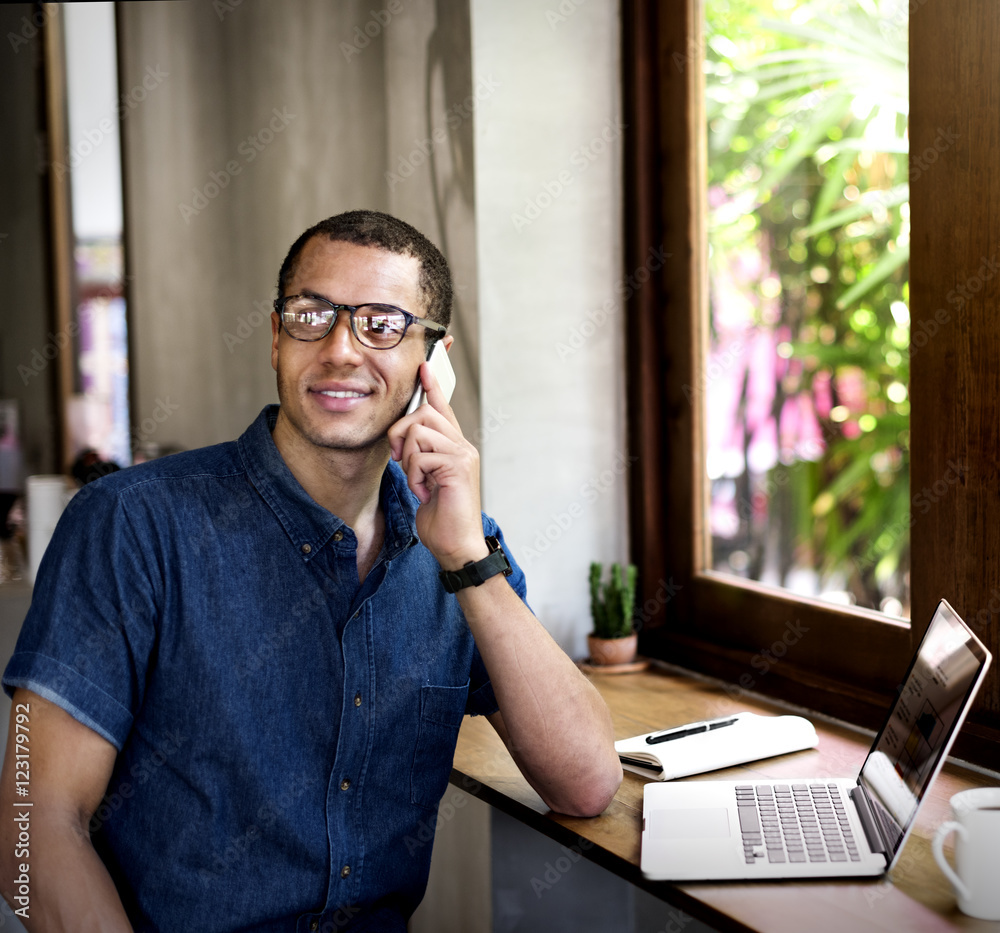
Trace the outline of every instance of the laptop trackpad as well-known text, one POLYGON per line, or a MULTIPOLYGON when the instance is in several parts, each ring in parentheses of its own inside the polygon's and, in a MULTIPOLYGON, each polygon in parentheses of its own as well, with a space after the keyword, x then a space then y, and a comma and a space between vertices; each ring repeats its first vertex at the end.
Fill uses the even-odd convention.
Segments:
POLYGON ((718 808, 672 809, 652 809, 648 815, 649 824, 647 830, 651 838, 659 840, 670 838, 685 839, 725 838, 731 836, 728 810, 724 807, 718 808))

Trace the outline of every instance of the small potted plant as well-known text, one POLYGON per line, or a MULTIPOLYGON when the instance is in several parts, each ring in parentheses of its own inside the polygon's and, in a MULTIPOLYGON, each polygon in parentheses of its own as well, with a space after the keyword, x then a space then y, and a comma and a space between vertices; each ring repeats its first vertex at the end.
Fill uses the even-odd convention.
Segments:
POLYGON ((603 566, 600 562, 591 562, 589 577, 593 631, 587 638, 591 664, 602 666, 628 664, 635 660, 637 645, 637 634, 634 629, 633 622, 638 571, 635 565, 630 564, 623 570, 622 565, 617 562, 611 565, 609 582, 602 584, 603 566))

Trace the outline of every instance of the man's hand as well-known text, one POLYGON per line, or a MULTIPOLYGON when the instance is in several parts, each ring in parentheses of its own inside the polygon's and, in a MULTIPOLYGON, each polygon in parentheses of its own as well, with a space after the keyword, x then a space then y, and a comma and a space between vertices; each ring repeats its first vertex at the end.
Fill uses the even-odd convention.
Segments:
MULTIPOLYGON (((570 815, 593 816, 603 811, 614 795, 622 779, 609 712, 600 695, 546 631, 502 576, 494 576, 480 586, 461 589, 457 597, 488 671, 501 711, 489 717, 527 780, 550 808, 570 815)), ((483 535, 479 486, 479 456, 474 446, 466 440, 427 362, 419 372, 429 402, 391 427, 388 433, 393 458, 399 461, 420 504, 416 518, 419 537, 445 570, 456 570, 489 554, 483 535)))
POLYGON ((483 534, 479 480, 479 452, 464 436, 429 364, 425 360, 418 371, 428 402, 393 425, 388 433, 393 458, 399 462, 407 477, 409 487, 421 502, 416 518, 418 536, 445 570, 457 570, 467 562, 485 558, 488 553, 483 534))

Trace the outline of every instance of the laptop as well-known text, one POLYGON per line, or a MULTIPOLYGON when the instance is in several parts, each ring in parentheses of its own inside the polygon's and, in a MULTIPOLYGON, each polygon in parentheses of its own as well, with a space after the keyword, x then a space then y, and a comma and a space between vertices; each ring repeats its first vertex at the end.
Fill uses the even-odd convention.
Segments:
POLYGON ((640 865, 643 875, 650 880, 693 881, 880 876, 896 864, 922 802, 941 768, 986 673, 992 656, 949 604, 940 601, 886 719, 858 776, 850 779, 825 777, 727 781, 655 782, 645 785, 640 865))

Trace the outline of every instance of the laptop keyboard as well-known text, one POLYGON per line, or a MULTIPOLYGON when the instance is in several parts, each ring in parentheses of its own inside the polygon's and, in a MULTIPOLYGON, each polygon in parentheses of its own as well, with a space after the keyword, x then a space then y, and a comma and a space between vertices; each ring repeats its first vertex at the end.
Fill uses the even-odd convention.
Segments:
POLYGON ((838 862, 860 861, 860 855, 853 837, 839 786, 835 784, 811 783, 739 785, 735 788, 745 859, 748 864, 766 861, 772 863, 838 862))

